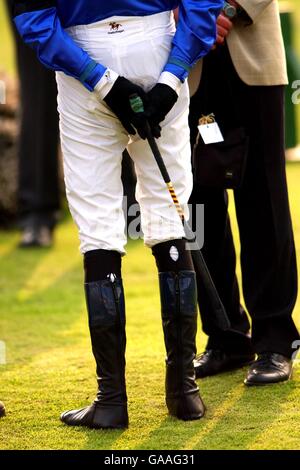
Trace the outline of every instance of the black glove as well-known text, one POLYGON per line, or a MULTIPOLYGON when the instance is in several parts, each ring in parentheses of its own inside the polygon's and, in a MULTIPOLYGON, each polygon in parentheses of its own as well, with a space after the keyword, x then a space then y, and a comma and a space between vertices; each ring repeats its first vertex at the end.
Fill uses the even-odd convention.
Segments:
POLYGON ((142 88, 123 77, 118 77, 109 93, 105 96, 104 100, 106 103, 118 118, 128 133, 132 135, 136 135, 136 130, 142 139, 146 139, 146 130, 147 120, 145 113, 134 113, 130 105, 130 96, 137 94, 141 98, 145 107, 148 101, 146 94, 142 88))
POLYGON ((154 137, 158 138, 161 134, 161 128, 159 125, 165 118, 175 104, 178 98, 177 93, 169 86, 165 84, 157 83, 148 93, 149 106, 148 106, 146 114, 148 118, 152 133, 154 137))

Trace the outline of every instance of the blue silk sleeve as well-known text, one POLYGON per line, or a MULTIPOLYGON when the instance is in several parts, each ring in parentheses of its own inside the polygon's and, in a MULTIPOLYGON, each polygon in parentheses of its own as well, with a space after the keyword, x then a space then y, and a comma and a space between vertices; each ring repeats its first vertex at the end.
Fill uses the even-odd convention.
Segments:
POLYGON ((176 33, 173 41, 173 45, 169 59, 164 70, 173 73, 182 81, 186 78, 190 70, 198 60, 207 54, 211 49, 216 39, 216 20, 224 4, 224 0, 181 0, 179 7, 179 20, 176 33))
POLYGON ((86 88, 92 91, 106 70, 104 66, 93 61, 87 53, 77 45, 62 27, 55 7, 51 7, 28 11, 16 15, 14 19, 16 26, 25 43, 32 47, 36 52, 39 59, 44 65, 53 70, 58 71, 62 71, 71 76, 81 81, 86 88))

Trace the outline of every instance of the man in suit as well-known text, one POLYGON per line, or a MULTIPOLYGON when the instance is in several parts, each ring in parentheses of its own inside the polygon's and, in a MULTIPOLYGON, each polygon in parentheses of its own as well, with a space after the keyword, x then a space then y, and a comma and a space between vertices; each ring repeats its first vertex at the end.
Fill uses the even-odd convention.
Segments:
POLYGON ((190 115, 191 143, 195 144, 198 121, 202 114, 214 113, 219 124, 225 129, 243 126, 249 137, 249 151, 243 183, 239 189, 234 191, 235 204, 241 244, 241 265, 245 303, 252 320, 252 340, 249 333, 250 325, 245 310, 240 304, 239 289, 235 272, 236 258, 228 213, 228 201, 226 192, 222 189, 206 189, 195 181, 191 202, 205 205, 205 241, 203 253, 230 319, 233 332, 221 332, 211 320, 210 307, 200 276, 198 276, 198 299, 204 332, 209 336, 205 352, 196 358, 195 365, 197 378, 203 377, 251 364, 245 381, 245 385, 257 385, 289 380, 292 369, 293 342, 299 338, 292 316, 297 294, 297 273, 294 241, 289 207, 285 168, 284 127, 284 87, 288 82, 277 0, 239 0, 239 4, 231 0, 225 6, 218 20, 218 46, 194 70, 190 78, 191 93, 195 93, 191 101, 190 115))
MULTIPOLYGON (((16 30, 15 26, 12 20, 12 27, 16 48, 17 67, 20 80, 21 124, 19 140, 19 175, 18 200, 20 223, 22 233, 20 247, 38 246, 45 247, 50 246, 52 242, 53 232, 57 219, 57 214, 60 208, 58 168, 58 124, 57 101, 57 90, 54 73, 42 66, 31 49, 25 45, 16 30)), ((11 21, 13 16, 13 0, 6 0, 11 21)))

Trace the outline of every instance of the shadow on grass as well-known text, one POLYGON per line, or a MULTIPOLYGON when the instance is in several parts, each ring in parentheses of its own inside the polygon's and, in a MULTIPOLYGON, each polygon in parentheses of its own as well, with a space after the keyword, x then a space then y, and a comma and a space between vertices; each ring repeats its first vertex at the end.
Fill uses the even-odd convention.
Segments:
MULTIPOLYGON (((229 374, 224 374, 225 376, 216 378, 212 380, 208 379, 198 381, 200 392, 206 407, 206 413, 204 418, 195 421, 185 422, 169 416, 162 420, 160 425, 152 430, 146 439, 139 441, 134 449, 141 449, 168 450, 172 449, 177 450, 188 449, 192 448, 190 443, 194 442, 196 437, 205 433, 216 418, 215 413, 223 407, 239 384, 237 376, 229 376, 229 374)), ((165 405, 164 411, 167 416, 167 409, 165 405)))
POLYGON ((103 450, 114 449, 114 445, 122 436, 127 431, 125 430, 91 430, 84 428, 79 428, 75 431, 77 431, 81 438, 83 435, 85 438, 85 444, 81 450, 103 450))
POLYGON ((2 324, 1 338, 7 343, 8 355, 10 350, 10 343, 14 360, 30 361, 34 359, 35 355, 56 347, 75 342, 79 335, 63 337, 62 332, 70 328, 80 317, 84 308, 84 297, 81 267, 76 263, 70 270, 65 271, 44 289, 38 289, 30 293, 29 298, 22 299, 19 295, 27 279, 50 252, 49 250, 40 250, 29 253, 22 250, 16 249, 0 259, 2 269, 7 273, 0 283, 1 293, 1 307, 0 320, 2 324))
POLYGON ((285 413, 281 408, 296 387, 296 383, 292 381, 286 383, 262 387, 247 388, 242 382, 245 374, 241 371, 221 375, 217 377, 208 378, 200 381, 201 393, 207 408, 205 417, 198 421, 184 422, 168 417, 161 422, 159 426, 152 430, 147 438, 137 443, 134 449, 161 450, 173 450, 246 449, 254 443, 257 437, 273 425, 276 420, 280 419, 280 415, 285 413))
POLYGON ((255 441, 258 436, 272 426, 284 411, 281 411, 281 407, 293 392, 296 386, 295 381, 290 382, 259 387, 247 387, 241 384, 240 393, 236 395, 236 399, 229 403, 225 413, 221 413, 219 417, 217 415, 209 430, 193 442, 193 449, 247 449, 255 441))
POLYGON ((194 445, 193 449, 247 449, 256 441, 257 437, 271 427, 286 411, 280 409, 286 402, 288 398, 294 391, 297 386, 296 381, 292 381, 284 383, 257 387, 249 387, 243 386, 243 392, 239 398, 232 405, 226 414, 217 419, 213 427, 194 445))
MULTIPOLYGON (((1 273, 0 280, 0 291, 1 295, 0 304, 1 339, 7 343, 8 355, 8 362, 15 361, 28 362, 34 360, 36 356, 52 349, 69 346, 77 342, 83 334, 77 325, 74 332, 74 325, 84 319, 84 334, 88 336, 87 321, 83 283, 82 259, 74 256, 75 261, 71 259, 61 257, 62 247, 50 249, 22 249, 14 246, 0 258, 1 273), (43 277, 44 271, 47 278, 46 283, 43 277), (40 265, 45 266, 41 271, 40 265), (13 354, 10 358, 10 349, 13 354), (52 263, 53 267, 47 267, 52 263)), ((130 255, 134 257, 134 248, 141 242, 132 242, 129 246, 130 255)))

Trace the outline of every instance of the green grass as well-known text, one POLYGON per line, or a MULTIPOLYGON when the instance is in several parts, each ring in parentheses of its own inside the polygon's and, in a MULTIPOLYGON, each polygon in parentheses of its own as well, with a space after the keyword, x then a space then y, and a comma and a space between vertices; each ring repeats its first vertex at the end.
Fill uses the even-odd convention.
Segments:
POLYGON ((0 73, 5 71, 7 73, 11 75, 15 75, 14 46, 11 37, 11 30, 10 25, 8 21, 7 13, 6 9, 4 5, 4 1, 2 0, 0 8, 0 45, 1 43, 0 52, 0 73))
MULTIPOLYGON (((66 219, 57 229, 55 249, 22 251, 17 248, 18 234, 14 232, 0 232, 0 337, 7 345, 7 364, 0 366, 0 398, 7 404, 8 416, 0 421, 0 449, 241 449, 300 449, 300 369, 295 367, 293 382, 262 388, 245 388, 242 382, 247 369, 200 381, 201 392, 207 406, 207 417, 197 422, 183 423, 167 416, 164 400, 164 347, 160 321, 158 289, 156 272, 151 254, 140 242, 129 244, 128 255, 124 261, 124 275, 127 298, 127 373, 130 421, 130 428, 125 431, 95 431, 65 427, 58 419, 63 410, 87 404, 93 399, 96 387, 93 359, 91 355, 82 285, 82 272, 76 230, 70 219, 66 219)), ((300 164, 288 164, 288 173, 292 208, 299 258, 300 236, 300 164)), ((198 347, 201 351, 205 343, 204 334, 198 333, 198 347)), ((295 309, 295 317, 300 327, 300 302, 295 309)), ((234 222, 234 236, 237 244, 237 230, 234 222)))

